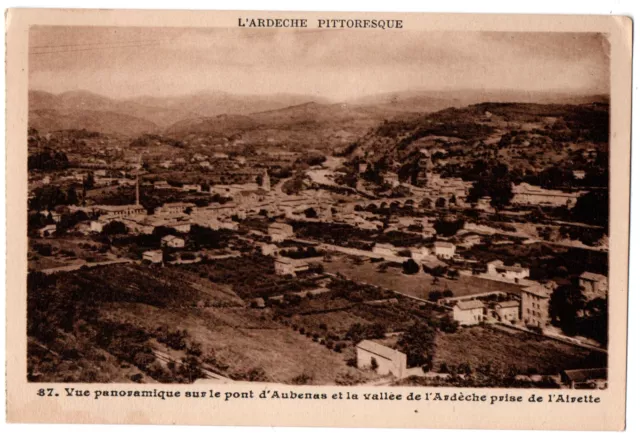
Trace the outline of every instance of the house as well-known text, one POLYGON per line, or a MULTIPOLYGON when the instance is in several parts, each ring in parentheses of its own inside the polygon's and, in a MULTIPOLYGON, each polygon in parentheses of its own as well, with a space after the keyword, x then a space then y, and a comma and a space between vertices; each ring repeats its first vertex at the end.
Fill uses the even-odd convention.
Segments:
POLYGON ((264 244, 262 245, 261 246, 261 254, 265 256, 276 256, 278 252, 278 248, 276 245, 272 244, 264 244))
POLYGON ((148 261, 152 263, 162 263, 163 261, 163 254, 161 250, 152 250, 148 251, 145 251, 142 256, 143 261, 148 261))
POLYGON ((268 232, 273 242, 281 242, 288 238, 293 237, 293 227, 289 224, 274 222, 268 228, 268 232))
POLYGON ((164 236, 161 240, 161 244, 163 247, 176 248, 184 248, 185 244, 185 243, 184 239, 177 237, 173 235, 166 235, 168 236, 164 236))
POLYGON ((251 299, 250 304, 251 307, 254 308, 265 308, 266 306, 264 298, 260 297, 256 298, 251 299))
POLYGON ((201 185, 197 184, 183 184, 182 186, 182 190, 188 192, 201 192, 201 185))
POLYGON ((479 234, 475 233, 469 233, 465 235, 464 235, 462 239, 461 246, 466 248, 470 248, 481 243, 482 243, 482 238, 479 234))
POLYGON ((153 184, 153 188, 156 189, 171 189, 172 187, 166 180, 163 180, 159 181, 155 181, 153 184))
POLYGON ((38 232, 40 237, 49 237, 56 233, 56 225, 54 224, 49 224, 51 225, 47 225, 44 227, 39 229, 38 232))
POLYGON ((512 282, 517 283, 520 281, 529 277, 530 273, 529 269, 522 267, 518 264, 514 264, 513 266, 507 266, 500 260, 495 260, 487 264, 487 273, 490 277, 499 278, 512 282))
POLYGON ((582 292, 588 300, 594 299, 600 297, 606 297, 608 292, 608 280, 606 276, 589 272, 584 272, 579 277, 579 285, 582 292))
POLYGON ((170 168, 173 164, 174 163, 170 160, 168 160, 160 163, 161 166, 166 169, 170 168))
POLYGON ((461 301, 456 304, 453 309, 453 319, 461 324, 459 325, 474 325, 478 324, 484 320, 484 304, 478 300, 471 300, 469 301, 461 301))
POLYGON ((429 248, 425 247, 420 247, 418 248, 412 248, 411 251, 411 256, 415 261, 419 263, 424 260, 432 256, 431 251, 429 248))
POLYGON ((104 226, 106 225, 105 222, 96 220, 92 220, 90 223, 90 231, 99 233, 102 232, 104 226))
POLYGON ((512 321, 518 321, 520 317, 519 313, 520 309, 520 302, 515 300, 500 302, 495 305, 495 310, 498 316, 498 319, 502 322, 509 323, 512 321))
POLYGON ((606 389, 607 387, 608 370, 605 368, 593 368, 589 369, 565 370, 561 372, 561 381, 566 385, 573 389, 606 389))
POLYGON ((386 375, 390 374, 398 378, 403 378, 406 372, 407 356, 403 353, 383 345, 370 340, 363 340, 356 345, 357 363, 357 367, 361 369, 371 369, 380 375, 386 375))
POLYGON ((275 273, 279 275, 287 275, 296 276, 296 274, 300 272, 307 271, 309 267, 307 262, 303 260, 298 260, 287 257, 277 257, 274 264, 275 269, 275 273))
POLYGON ((548 313, 550 296, 553 291, 553 287, 540 284, 536 284, 522 289, 522 309, 522 318, 525 324, 528 325, 543 328, 549 323, 549 317, 548 313))
POLYGON ((453 244, 448 242, 436 241, 434 244, 434 253, 438 258, 451 259, 454 255, 457 247, 453 244))
POLYGON ((375 255, 385 259, 397 259, 397 254, 396 256, 397 251, 396 247, 391 244, 383 243, 378 243, 373 246, 372 253, 375 255))

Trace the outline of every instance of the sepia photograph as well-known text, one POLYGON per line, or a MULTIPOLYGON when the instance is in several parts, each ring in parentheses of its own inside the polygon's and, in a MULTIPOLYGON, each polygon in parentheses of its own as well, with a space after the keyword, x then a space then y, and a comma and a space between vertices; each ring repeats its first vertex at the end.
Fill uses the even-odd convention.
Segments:
POLYGON ((291 384, 388 385, 475 387, 607 388, 609 115, 609 43, 602 33, 411 32, 406 41, 351 30, 249 31, 242 29, 157 29, 93 27, 32 27, 29 34, 28 195, 28 380, 36 382, 158 382, 179 383, 253 381, 291 384))
MULTIPOLYGON (((496 409, 485 418, 505 417, 489 426, 563 428, 561 415, 536 426, 524 422, 542 405, 585 403, 595 412, 563 424, 575 428, 618 429, 624 422, 629 206, 629 101, 626 36, 631 24, 614 17, 559 19, 550 26, 541 18, 432 17, 404 14, 213 12, 208 15, 131 12, 60 12, 45 18, 24 11, 7 46, 22 58, 12 66, 22 82, 8 91, 20 105, 10 138, 21 161, 8 160, 15 234, 7 249, 17 258, 9 272, 14 298, 6 313, 16 352, 8 379, 20 382, 11 399, 28 392, 21 413, 56 402, 49 419, 84 395, 95 405, 135 398, 137 416, 104 421, 177 423, 169 414, 170 397, 205 398, 258 412, 241 419, 230 409, 219 423, 261 425, 369 425, 374 400, 393 427, 425 427, 424 417, 443 403, 437 426, 458 424, 449 413, 473 412, 485 402, 496 409), (269 402, 301 402, 299 412, 275 418, 280 407, 264 411, 269 402), (167 410, 150 420, 142 403, 163 402, 167 410), (322 400, 354 400, 350 408, 336 403, 313 419, 322 400), (513 425, 501 412, 512 409, 513 425)), ((208 422, 203 412, 180 423, 208 422)), ((87 413, 79 422, 103 421, 87 413)))

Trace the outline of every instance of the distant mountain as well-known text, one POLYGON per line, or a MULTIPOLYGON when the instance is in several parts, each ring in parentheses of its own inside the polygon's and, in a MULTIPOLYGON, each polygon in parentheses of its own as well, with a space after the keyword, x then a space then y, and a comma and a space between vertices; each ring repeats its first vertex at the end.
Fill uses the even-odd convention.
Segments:
POLYGON ((201 117, 182 120, 177 122, 165 129, 164 133, 174 137, 184 137, 190 134, 204 134, 218 136, 229 136, 235 134, 240 131, 244 131, 255 128, 257 124, 252 118, 241 115, 235 115, 224 114, 214 117, 201 117))
MULTIPOLYGON (((198 115, 188 111, 148 106, 136 103, 130 100, 119 100, 113 99, 83 90, 65 92, 57 95, 41 91, 34 90, 29 92, 29 111, 54 110, 66 115, 73 111, 105 112, 125 115, 152 122, 156 127, 165 127, 179 120, 195 117, 198 115)), ((89 130, 98 130, 94 128, 85 128, 89 130)))
POLYGON ((263 111, 277 109, 300 104, 311 101, 324 102, 324 99, 312 96, 285 94, 259 95, 239 95, 216 91, 203 91, 198 93, 179 96, 155 97, 144 96, 131 99, 134 103, 141 105, 187 111, 203 116, 217 116, 223 114, 236 114, 246 115, 263 111))
POLYGON ((383 110, 401 112, 432 112, 451 107, 459 108, 479 103, 491 102, 498 103, 527 103, 550 104, 570 104, 575 105, 596 102, 608 102, 610 98, 606 95, 595 95, 576 92, 497 90, 444 90, 442 91, 404 91, 368 96, 353 101, 353 105, 374 105, 383 110))
POLYGON ((324 104, 313 101, 298 105, 251 114, 251 117, 256 121, 265 126, 274 128, 283 127, 288 127, 298 125, 324 125, 328 123, 335 123, 344 124, 351 121, 367 121, 374 122, 383 118, 383 111, 372 106, 367 107, 343 103, 333 104, 324 104))
POLYGON ((29 126, 34 128, 42 133, 70 129, 83 129, 110 134, 119 134, 127 136, 132 136, 144 133, 150 133, 157 132, 159 128, 156 124, 148 120, 142 119, 128 115, 121 114, 108 111, 96 111, 84 109, 38 109, 29 111, 29 126))

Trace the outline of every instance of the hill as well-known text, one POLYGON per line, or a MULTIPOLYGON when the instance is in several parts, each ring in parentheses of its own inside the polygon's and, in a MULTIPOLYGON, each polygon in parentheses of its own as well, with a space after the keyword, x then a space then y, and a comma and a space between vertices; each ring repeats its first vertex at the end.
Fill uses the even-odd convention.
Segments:
POLYGON ((128 115, 105 111, 98 111, 83 109, 38 109, 29 111, 29 126, 43 133, 62 130, 77 129, 83 129, 108 134, 119 134, 129 136, 158 131, 158 126, 153 122, 128 115))
POLYGON ((217 116, 223 114, 247 115, 258 112, 291 106, 311 101, 323 101, 317 97, 291 94, 249 95, 233 94, 216 91, 202 91, 194 94, 160 97, 141 96, 133 98, 131 102, 144 106, 178 110, 182 112, 190 112, 202 116, 217 116))
POLYGON ((569 104, 501 103, 486 102, 460 108, 448 108, 436 112, 384 121, 342 152, 353 162, 364 160, 384 170, 398 172, 402 181, 416 176, 418 159, 426 149, 437 160, 434 165, 435 171, 454 176, 465 177, 477 160, 501 162, 520 171, 520 175, 534 175, 551 166, 563 165, 570 169, 586 169, 590 160, 585 155, 590 150, 606 153, 608 149, 609 117, 609 103, 569 104))
POLYGON ((239 132, 255 128, 257 124, 254 120, 247 116, 239 115, 222 114, 215 117, 201 117, 183 120, 175 123, 167 128, 164 132, 168 135, 175 137, 185 137, 192 134, 222 136, 231 136, 239 132))

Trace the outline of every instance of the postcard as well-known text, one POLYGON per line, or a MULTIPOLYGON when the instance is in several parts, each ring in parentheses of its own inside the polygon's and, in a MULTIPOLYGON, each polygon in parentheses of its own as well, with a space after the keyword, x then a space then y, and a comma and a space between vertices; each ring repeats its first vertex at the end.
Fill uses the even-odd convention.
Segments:
POLYGON ((623 430, 625 421, 631 90, 631 19, 624 17, 578 16, 232 11, 160 11, 15 9, 7 11, 7 389, 9 422, 433 428, 623 430))

